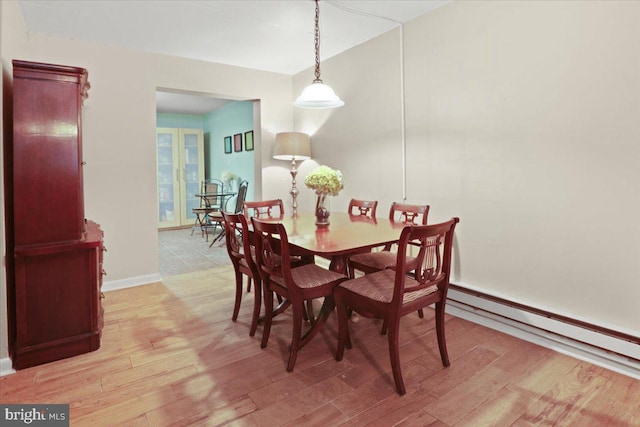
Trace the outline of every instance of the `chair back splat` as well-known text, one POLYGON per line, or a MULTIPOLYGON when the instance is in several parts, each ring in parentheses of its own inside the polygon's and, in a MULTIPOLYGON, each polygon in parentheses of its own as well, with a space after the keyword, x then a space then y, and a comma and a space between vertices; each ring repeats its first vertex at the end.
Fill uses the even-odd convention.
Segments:
POLYGON ((453 218, 449 221, 433 225, 409 225, 404 228, 400 237, 394 268, 385 269, 343 282, 333 292, 338 311, 338 344, 336 354, 336 361, 343 358, 345 346, 351 348, 348 320, 350 311, 355 311, 364 316, 382 319, 388 327, 388 343, 391 366, 397 392, 402 396, 406 391, 400 368, 399 347, 400 317, 435 304, 436 331, 442 364, 446 367, 450 365, 446 345, 444 320, 446 299, 450 280, 451 260, 454 230, 459 218, 453 218), (406 256, 409 245, 420 246, 419 254, 415 258, 406 256), (414 271, 412 275, 405 274, 409 271, 414 271))
POLYGON ((349 215, 356 216, 365 216, 373 218, 377 217, 376 216, 376 212, 378 201, 367 201, 363 200, 351 199, 348 207, 348 211, 349 215))
POLYGON ((259 219, 270 218, 276 218, 280 219, 284 217, 284 207, 282 199, 271 199, 273 200, 257 201, 249 201, 244 203, 244 215, 248 218, 254 217, 259 219))
POLYGON ((238 214, 242 212, 243 210, 248 188, 248 183, 245 179, 240 183, 237 195, 235 208, 232 213, 238 214))
MULTIPOLYGON (((196 227, 200 227, 202 236, 206 236, 208 241, 207 227, 210 225, 207 222, 207 215, 213 212, 219 212, 222 208, 222 201, 220 197, 200 197, 200 206, 196 208, 192 208, 192 212, 195 217, 195 221, 191 233, 192 236, 196 227)), ((200 194, 214 194, 224 192, 224 185, 221 180, 213 179, 202 180, 200 187, 200 194)))
POLYGON ((396 223, 400 222, 404 224, 426 225, 429 211, 429 205, 420 205, 406 204, 394 202, 390 209, 389 216, 389 220, 396 223))
MULTIPOLYGON (((222 181, 214 178, 210 178, 202 181, 201 186, 201 194, 209 194, 211 195, 224 192, 224 185, 222 181)), ((201 198, 201 208, 208 208, 209 212, 220 211, 223 209, 223 197, 207 197, 201 198)))

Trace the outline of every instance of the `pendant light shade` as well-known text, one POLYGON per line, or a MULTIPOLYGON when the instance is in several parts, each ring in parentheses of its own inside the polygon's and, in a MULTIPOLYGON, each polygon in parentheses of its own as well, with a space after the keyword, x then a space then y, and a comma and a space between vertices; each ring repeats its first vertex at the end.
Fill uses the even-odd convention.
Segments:
POLYGON ((300 96, 296 99, 295 106, 303 108, 332 108, 344 106, 344 102, 339 98, 330 87, 326 85, 319 78, 310 85, 305 88, 300 96))
POLYGON ((328 85, 324 84, 320 77, 320 53, 319 12, 318 0, 315 0, 315 29, 314 33, 315 49, 315 79, 312 84, 306 87, 294 103, 295 106, 303 108, 313 108, 320 109, 340 107, 345 104, 334 92, 328 85))

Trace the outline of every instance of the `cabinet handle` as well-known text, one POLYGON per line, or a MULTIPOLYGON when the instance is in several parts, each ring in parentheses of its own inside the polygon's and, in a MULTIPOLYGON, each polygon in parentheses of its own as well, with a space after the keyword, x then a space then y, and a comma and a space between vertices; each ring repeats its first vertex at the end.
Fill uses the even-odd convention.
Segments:
POLYGON ((105 270, 103 268, 101 274, 104 276, 108 275, 107 274, 105 270))
POLYGON ((100 299, 105 299, 105 296, 103 292, 100 292, 100 299))
POLYGON ((81 165, 85 166, 83 165, 86 165, 86 161, 82 161, 81 164, 81 165))
POLYGON ((102 251, 104 252, 108 252, 107 248, 105 247, 107 246, 102 246, 102 251))

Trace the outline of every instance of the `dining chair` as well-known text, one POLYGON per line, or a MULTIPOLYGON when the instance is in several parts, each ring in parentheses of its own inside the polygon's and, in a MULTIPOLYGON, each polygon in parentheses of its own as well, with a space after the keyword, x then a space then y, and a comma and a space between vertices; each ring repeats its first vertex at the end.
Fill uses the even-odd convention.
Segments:
POLYGON ((243 275, 247 277, 247 292, 250 292, 252 280, 254 284, 254 305, 252 319, 250 327, 249 335, 254 336, 257 328, 261 307, 261 296, 262 292, 260 275, 251 250, 250 237, 247 220, 243 214, 239 213, 222 212, 223 222, 225 230, 225 237, 227 250, 235 272, 236 287, 235 294, 235 299, 232 320, 236 321, 240 309, 243 290, 243 275))
MULTIPOLYGON (((358 222, 377 223, 376 218, 376 212, 378 201, 370 201, 351 199, 347 211, 352 222, 358 222)), ((370 252, 371 248, 359 251, 362 252, 370 252)), ((331 259, 331 256, 321 256, 326 259, 331 259)))
MULTIPOLYGON (((348 273, 350 278, 355 278, 355 270, 359 270, 366 274, 393 267, 396 260, 396 254, 391 252, 392 244, 387 244, 381 251, 367 252, 350 256, 348 262, 348 273)), ((406 204, 394 202, 390 207, 389 216, 389 220, 393 223, 400 223, 406 225, 426 225, 429 211, 429 205, 422 205, 406 204)), ((415 258, 409 257, 409 266, 411 265, 411 261, 415 262, 415 258)))
POLYGON ((363 200, 351 199, 348 207, 348 211, 349 215, 354 216, 364 216, 374 218, 376 217, 376 212, 378 201, 367 201, 363 200))
MULTIPOLYGON (((348 258, 348 274, 350 278, 355 278, 355 270, 361 271, 365 274, 373 273, 385 269, 395 267, 397 255, 391 251, 393 244, 387 244, 379 251, 372 251, 353 255, 348 258)), ((389 216, 389 220, 393 223, 399 223, 407 225, 426 225, 429 211, 429 205, 421 205, 407 204, 394 202, 390 207, 389 216)), ((412 256, 407 256, 407 267, 410 271, 414 269, 417 262, 417 258, 412 256)), ((381 330, 381 334, 386 334, 387 330, 387 322, 383 322, 381 330)), ((421 308, 418 312, 419 317, 423 319, 423 312, 421 308)))
MULTIPOLYGON (((202 238, 205 236, 207 229, 206 230, 207 225, 206 218, 209 213, 213 212, 220 211, 222 207, 222 202, 220 198, 215 197, 209 198, 201 196, 200 199, 200 207, 192 209, 192 212, 195 216, 195 221, 191 233, 192 236, 195 228, 200 226, 202 238)), ((213 179, 208 179, 201 182, 200 190, 200 194, 214 194, 224 192, 224 185, 221 180, 213 179)), ((206 236, 208 242, 208 233, 206 236)))
MULTIPOLYGON (((207 222, 209 225, 216 224, 216 229, 219 224, 222 228, 222 231, 211 241, 210 247, 219 240, 223 237, 226 229, 223 225, 224 220, 222 211, 215 211, 207 214, 207 222)), ((243 211, 243 208, 247 193, 248 187, 248 183, 245 179, 240 183, 236 197, 236 202, 233 211, 229 211, 230 213, 239 214, 243 211)))
MULTIPOLYGON (((310 330, 303 337, 302 330, 305 302, 320 298, 330 299, 336 286, 348 277, 310 263, 292 269, 290 263, 281 261, 289 258, 290 254, 288 239, 285 227, 281 223, 267 222, 252 216, 252 221, 256 247, 256 260, 261 275, 265 305, 265 312, 264 325, 261 347, 265 348, 268 342, 272 323, 274 293, 282 297, 292 305, 293 329, 287 371, 293 371, 299 350, 310 340, 317 329, 312 325, 310 330)), ((321 321, 320 315, 316 321, 321 321)))
POLYGON ((284 207, 282 199, 271 199, 273 200, 255 201, 249 201, 244 203, 244 213, 247 218, 255 217, 258 218, 284 218, 284 207))
POLYGON ((450 363, 446 346, 444 317, 446 300, 450 277, 452 245, 455 226, 460 221, 456 217, 446 222, 433 225, 411 225, 404 227, 400 236, 394 269, 386 269, 342 282, 334 291, 334 297, 338 313, 338 342, 335 360, 342 360, 345 347, 352 348, 348 326, 349 314, 352 310, 365 317, 383 318, 388 324, 388 343, 391 366, 397 394, 403 395, 406 391, 400 368, 399 345, 400 317, 435 303, 435 321, 439 350, 443 366, 448 367, 450 363), (410 265, 407 255, 408 245, 416 245, 420 248, 416 265, 410 265), (404 273, 411 268, 416 272, 411 276, 404 273))
MULTIPOLYGON (((244 213, 247 218, 255 217, 261 219, 282 219, 284 216, 284 207, 282 199, 270 199, 272 200, 258 201, 250 201, 245 203, 244 208, 244 213)), ((314 256, 292 254, 292 258, 295 265, 299 264, 314 263, 314 256), (298 257, 298 261, 294 260, 298 257)), ((312 302, 311 300, 307 301, 307 306, 303 314, 305 319, 305 320, 314 321, 314 312, 312 302)), ((282 303, 281 296, 277 295, 281 304, 282 303)))

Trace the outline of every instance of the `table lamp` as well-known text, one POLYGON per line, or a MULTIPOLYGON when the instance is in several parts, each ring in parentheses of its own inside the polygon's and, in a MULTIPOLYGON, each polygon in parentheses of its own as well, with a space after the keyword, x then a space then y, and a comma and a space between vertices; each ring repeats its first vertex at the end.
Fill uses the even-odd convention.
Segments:
POLYGON ((290 193, 293 200, 293 208, 292 217, 297 217, 297 200, 298 190, 296 186, 296 176, 297 174, 296 161, 309 159, 311 155, 310 136, 307 134, 299 132, 285 132, 276 134, 275 144, 273 154, 273 158, 281 160, 291 160, 291 169, 290 173, 292 178, 292 187, 290 193))

